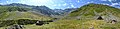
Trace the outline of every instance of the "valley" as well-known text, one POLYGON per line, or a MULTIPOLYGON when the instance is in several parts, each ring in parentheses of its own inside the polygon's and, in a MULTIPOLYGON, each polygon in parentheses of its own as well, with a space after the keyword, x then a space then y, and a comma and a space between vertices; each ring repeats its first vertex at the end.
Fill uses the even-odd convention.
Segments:
POLYGON ((8 5, 4 5, 0 6, 0 29, 17 29, 15 28, 20 29, 120 29, 120 9, 106 5, 99 4, 95 4, 93 3, 87 4, 79 8, 71 8, 63 10, 59 10, 59 12, 56 12, 50 9, 45 6, 31 6, 22 4, 18 4, 16 7, 15 2, 13 6, 13 4, 8 5))

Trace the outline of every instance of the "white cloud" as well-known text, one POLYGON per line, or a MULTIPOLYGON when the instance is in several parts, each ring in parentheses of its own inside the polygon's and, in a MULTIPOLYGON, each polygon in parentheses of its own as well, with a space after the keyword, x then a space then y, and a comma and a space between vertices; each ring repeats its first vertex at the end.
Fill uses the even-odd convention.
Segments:
POLYGON ((66 6, 68 4, 64 3, 63 6, 66 6))
POLYGON ((66 7, 69 8, 71 7, 66 7))
POLYGON ((54 5, 52 6, 56 6, 58 5, 54 5))
POLYGON ((108 0, 109 2, 116 1, 118 0, 108 0))
POLYGON ((119 3, 112 3, 112 5, 110 6, 120 5, 119 3))
POLYGON ((0 3, 0 4, 4 4, 2 3, 0 3))
POLYGON ((100 3, 104 5, 110 5, 105 3, 104 3, 100 3))
POLYGON ((42 5, 50 5, 54 4, 53 0, 21 0, 18 2, 16 3, 21 3, 31 5, 41 6, 42 5))
POLYGON ((72 4, 71 2, 70 4, 72 4))
POLYGON ((100 0, 103 1, 108 1, 106 0, 100 0))
POLYGON ((111 2, 113 1, 111 0, 107 0, 111 2))
POLYGON ((9 0, 12 1, 14 0, 9 0))
POLYGON ((90 3, 92 2, 88 2, 86 3, 90 3))
POLYGON ((87 2, 87 4, 92 3, 94 3, 94 1, 89 1, 91 2, 87 2))
POLYGON ((104 5, 108 5, 110 4, 106 4, 104 5))
POLYGON ((81 1, 78 0, 77 2, 79 3, 81 1))
POLYGON ((6 3, 9 3, 9 1, 6 1, 6 3))
POLYGON ((61 6, 61 4, 58 4, 58 6, 61 6))
POLYGON ((74 7, 74 5, 71 5, 71 7, 74 7))
POLYGON ((89 2, 92 3, 94 3, 94 1, 89 2))

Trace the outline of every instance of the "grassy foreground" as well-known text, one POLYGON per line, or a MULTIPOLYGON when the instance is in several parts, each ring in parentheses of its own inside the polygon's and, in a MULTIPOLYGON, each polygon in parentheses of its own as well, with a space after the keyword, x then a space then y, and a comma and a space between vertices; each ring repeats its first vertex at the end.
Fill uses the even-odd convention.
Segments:
MULTIPOLYGON (((97 20, 89 19, 86 19, 82 20, 59 20, 55 22, 53 22, 49 24, 45 24, 41 26, 38 26, 34 24, 30 25, 25 25, 25 28, 23 29, 88 29, 92 28, 97 29, 120 29, 120 22, 118 22, 115 24, 108 23, 103 20, 97 20)), ((1 27, 3 28, 0 28, 1 29, 5 28, 6 27, 1 27)))

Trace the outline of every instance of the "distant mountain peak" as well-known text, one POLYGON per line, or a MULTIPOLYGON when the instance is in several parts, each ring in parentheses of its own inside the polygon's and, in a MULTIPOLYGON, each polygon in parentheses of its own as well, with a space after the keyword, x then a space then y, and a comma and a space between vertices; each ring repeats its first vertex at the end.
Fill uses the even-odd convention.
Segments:
POLYGON ((2 5, 5 6, 31 6, 29 5, 18 3, 10 3, 12 4, 2 5))
POLYGON ((2 5, 3 6, 14 6, 26 8, 31 8, 32 10, 33 11, 38 12, 38 13, 50 16, 51 15, 60 15, 65 13, 66 12, 67 13, 73 11, 71 10, 76 10, 73 8, 69 8, 62 10, 64 9, 53 9, 55 10, 48 8, 50 7, 44 6, 46 5, 38 6, 34 6, 25 4, 17 3, 10 3, 12 4, 2 5))
POLYGON ((10 3, 13 4, 22 4, 20 3, 10 3))

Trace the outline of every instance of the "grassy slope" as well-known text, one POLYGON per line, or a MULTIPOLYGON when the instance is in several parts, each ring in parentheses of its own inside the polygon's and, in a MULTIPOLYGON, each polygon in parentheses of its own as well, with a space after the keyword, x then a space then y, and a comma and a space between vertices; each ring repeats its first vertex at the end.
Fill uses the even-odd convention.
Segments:
POLYGON ((0 6, 0 20, 3 19, 4 19, 10 16, 12 14, 10 13, 8 12, 17 11, 23 11, 32 10, 29 8, 24 8, 12 6, 0 6))
MULTIPOLYGON (((53 22, 49 24, 45 24, 41 26, 37 26, 33 24, 34 25, 25 25, 26 28, 23 29, 88 29, 92 27, 94 27, 94 29, 120 29, 120 22, 119 22, 116 24, 114 24, 108 23, 102 20, 93 20, 87 19, 89 20, 60 20, 56 22, 53 22)), ((4 28, 4 27, 3 26, 3 28, 4 28)))
POLYGON ((7 20, 5 19, 10 20, 14 20, 24 18, 32 19, 37 20, 50 20, 51 18, 47 16, 45 16, 31 12, 28 10, 32 10, 29 8, 25 8, 13 6, 0 6, 0 20, 7 20), (18 11, 19 11, 19 12, 18 13, 18 11))
POLYGON ((22 19, 26 18, 27 19, 40 20, 49 20, 53 18, 51 18, 46 16, 40 15, 34 14, 36 13, 28 12, 7 12, 8 15, 9 13, 8 17, 4 18, 7 20, 8 20, 12 19, 10 20, 22 19))
POLYGON ((120 22, 117 22, 116 24, 107 23, 106 21, 103 20, 94 20, 94 19, 82 19, 82 20, 77 20, 74 17, 76 17, 76 16, 80 16, 81 14, 80 13, 82 13, 82 16, 86 17, 87 16, 89 17, 90 16, 90 17, 96 15, 94 14, 94 11, 98 12, 98 13, 104 13, 104 14, 102 14, 103 15, 106 14, 106 11, 105 10, 107 9, 107 12, 112 13, 112 15, 114 15, 118 17, 120 16, 119 14, 120 14, 120 12, 119 12, 120 10, 116 8, 110 7, 111 6, 101 5, 101 4, 89 4, 89 5, 86 5, 71 13, 68 17, 65 18, 65 19, 59 20, 55 22, 53 22, 49 24, 46 24, 42 26, 36 26, 36 25, 25 25, 26 28, 25 29, 89 29, 93 27, 94 29, 120 29, 120 22), (70 19, 68 17, 73 17, 72 19, 71 18, 70 19), (66 21, 66 18, 68 18, 66 21), (31 26, 32 28, 30 28, 31 26), (83 12, 83 13, 82 12, 83 12))
POLYGON ((88 15, 91 15, 94 16, 95 14, 94 13, 95 10, 97 13, 107 13, 107 12, 112 13, 114 15, 120 14, 120 9, 117 9, 118 8, 111 7, 106 5, 102 5, 102 4, 89 4, 82 7, 78 9, 78 10, 71 12, 71 14, 69 16, 78 16, 81 15, 80 13, 82 13, 83 16, 88 16, 88 15), (106 11, 107 11, 107 12, 106 11))
MULTIPOLYGON (((35 13, 34 13, 28 10, 32 10, 28 8, 13 7, 11 6, 12 7, 8 6, 0 6, 0 22, 0 29, 3 29, 3 27, 6 28, 8 26, 11 24, 16 24, 14 21, 15 20, 16 21, 20 19, 28 19, 32 21, 32 20, 38 20, 45 21, 53 19, 53 18, 46 16, 35 13), (13 20, 11 23, 9 20, 13 20), (4 24, 3 22, 2 22, 1 21, 5 21, 4 24), (6 21, 4 20, 8 20, 9 21, 6 21), (1 26, 3 26, 2 28, 1 26), (9 8, 10 8, 10 9, 9 10, 9 8)), ((33 21, 33 22, 34 22, 35 21, 33 21)))
MULTIPOLYGON (((25 25, 25 28, 23 29, 88 29, 92 27, 94 27, 94 29, 120 29, 120 22, 119 22, 116 24, 106 23, 105 21, 101 20, 58 20, 60 21, 49 23, 51 24, 46 24, 41 26, 37 26, 33 24, 34 25, 25 25)), ((6 28, 7 27, 3 27, 1 28, 0 29, 6 28)))
MULTIPOLYGON (((77 20, 75 18, 73 18, 69 20, 69 19, 62 19, 62 20, 59 20, 55 22, 51 22, 50 24, 46 24, 41 26, 37 26, 33 24, 33 25, 25 25, 26 28, 25 29, 88 29, 94 27, 94 29, 120 29, 120 22, 118 22, 115 24, 108 23, 103 20, 94 20, 94 19, 82 19, 82 20, 77 20)), ((99 5, 99 4, 89 4, 89 5, 86 5, 80 8, 79 8, 79 10, 73 12, 68 17, 76 17, 76 16, 80 16, 80 13, 82 13, 82 12, 86 12, 86 14, 84 14, 82 16, 88 16, 91 15, 91 16, 94 16, 93 12, 95 10, 96 12, 105 12, 105 9, 108 9, 108 12, 112 13, 114 15, 119 17, 120 16, 119 13, 120 10, 112 7, 106 6, 105 5, 99 5)), ((1 29, 5 28, 5 27, 0 28, 1 29)), ((67 18, 67 17, 66 17, 67 18)))

